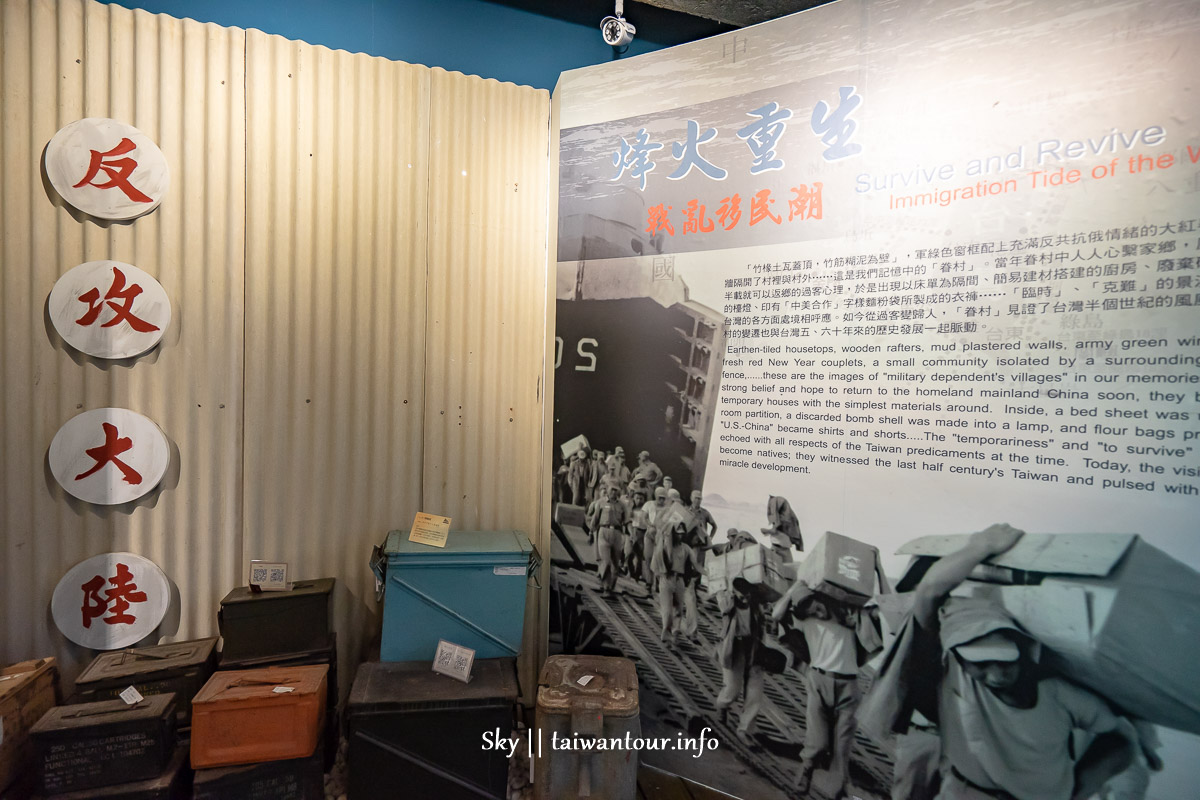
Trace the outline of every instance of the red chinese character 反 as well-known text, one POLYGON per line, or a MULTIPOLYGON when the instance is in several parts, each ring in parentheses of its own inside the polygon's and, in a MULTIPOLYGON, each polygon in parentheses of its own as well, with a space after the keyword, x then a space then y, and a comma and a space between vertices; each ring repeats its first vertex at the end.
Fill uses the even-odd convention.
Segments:
POLYGON ((132 441, 129 437, 119 438, 118 428, 110 423, 105 422, 101 425, 105 434, 105 441, 103 445, 85 450, 86 454, 96 460, 96 464, 90 469, 76 476, 74 480, 80 480, 93 474, 110 462, 120 469, 126 482, 135 486, 142 482, 142 476, 130 466, 116 457, 134 447, 132 441))
POLYGON ((125 320, 137 332, 148 333, 160 328, 132 314, 132 303, 144 291, 138 283, 132 283, 126 288, 126 276, 119 268, 113 267, 114 274, 112 284, 101 301, 98 288, 93 288, 79 296, 78 300, 88 305, 89 309, 83 316, 75 321, 80 326, 89 326, 96 322, 106 301, 114 314, 108 321, 101 324, 103 328, 112 327, 125 320))
POLYGON ((122 138, 121 142, 110 150, 103 152, 91 149, 91 158, 87 174, 71 188, 79 188, 88 184, 99 189, 119 188, 132 202, 149 203, 154 200, 140 191, 129 182, 129 177, 138 166, 138 162, 131 158, 115 158, 136 149, 136 144, 128 138, 122 138), (92 183, 102 169, 110 177, 106 183, 92 183))
POLYGON ((83 627, 90 628, 91 621, 111 610, 111 615, 102 619, 107 625, 136 623, 136 616, 127 612, 133 603, 147 602, 146 593, 139 590, 127 565, 118 562, 116 566, 116 574, 108 581, 113 587, 105 591, 106 598, 101 598, 100 591, 105 584, 104 578, 98 574, 81 586, 84 593, 83 605, 81 607, 83 627))

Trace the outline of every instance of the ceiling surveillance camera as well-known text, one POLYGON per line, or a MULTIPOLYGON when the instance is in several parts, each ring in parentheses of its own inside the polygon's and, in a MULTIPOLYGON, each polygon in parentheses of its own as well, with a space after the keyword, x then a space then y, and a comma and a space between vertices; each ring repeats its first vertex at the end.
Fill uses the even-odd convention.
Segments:
POLYGON ((607 16, 602 20, 600 27, 604 41, 613 47, 628 45, 632 40, 637 29, 622 17, 618 16, 607 16))

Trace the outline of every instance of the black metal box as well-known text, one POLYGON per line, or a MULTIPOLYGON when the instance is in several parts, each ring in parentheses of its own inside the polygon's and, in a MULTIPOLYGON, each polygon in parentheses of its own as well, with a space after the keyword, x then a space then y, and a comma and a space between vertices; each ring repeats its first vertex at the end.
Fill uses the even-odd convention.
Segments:
POLYGON ((324 751, 325 769, 331 768, 335 759, 340 737, 338 706, 340 698, 337 679, 337 659, 336 633, 330 633, 324 647, 295 653, 244 659, 230 659, 222 652, 218 670, 244 670, 271 667, 321 665, 329 665, 329 670, 327 678, 328 692, 326 704, 326 725, 324 751))
POLYGON ((178 723, 181 728, 190 724, 191 700, 215 670, 217 637, 103 653, 97 656, 77 678, 71 703, 86 703, 117 698, 120 692, 132 684, 144 697, 172 692, 176 694, 178 723))
POLYGON ((40 791, 45 794, 55 794, 152 779, 161 775, 176 748, 176 696, 172 693, 148 697, 133 705, 117 700, 51 708, 31 729, 40 791))
MULTIPOLYGON (((196 770, 193 784, 193 800, 324 800, 323 748, 318 747, 310 757, 238 766, 196 770)), ((391 795, 381 795, 380 797, 392 796, 401 787, 393 787, 391 795)))
POLYGON ((186 800, 190 795, 192 771, 188 765, 188 749, 184 746, 179 746, 167 767, 159 777, 148 780, 89 789, 49 796, 37 796, 33 800, 186 800))
POLYGON ((508 759, 505 753, 482 748, 482 734, 499 730, 502 737, 510 737, 514 722, 514 708, 519 692, 513 658, 479 660, 474 663, 472 680, 467 684, 431 671, 431 662, 366 662, 358 668, 346 709, 350 800, 368 800, 394 796, 400 786, 408 797, 437 797, 441 800, 477 800, 481 797, 504 798, 507 792, 508 759))
POLYGON ((218 619, 220 632, 224 640, 222 657, 231 661, 275 656, 319 649, 326 646, 331 629, 331 598, 335 580, 330 578, 296 582, 290 591, 254 593, 247 587, 238 587, 222 598, 218 619))

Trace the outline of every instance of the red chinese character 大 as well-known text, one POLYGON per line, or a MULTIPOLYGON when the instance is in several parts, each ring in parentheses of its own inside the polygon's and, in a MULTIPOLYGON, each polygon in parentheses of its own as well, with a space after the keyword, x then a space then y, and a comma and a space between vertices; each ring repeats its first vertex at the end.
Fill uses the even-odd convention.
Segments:
POLYGON ((97 472, 111 461, 123 474, 125 482, 135 486, 142 482, 142 476, 130 466, 116 457, 134 447, 132 441, 129 437, 119 438, 119 432, 115 425, 106 422, 101 425, 105 434, 105 441, 103 445, 85 450, 86 454, 96 460, 96 464, 90 469, 76 476, 74 480, 80 480, 97 472))
POLYGON ((118 562, 116 566, 116 574, 108 580, 113 586, 104 592, 105 597, 101 597, 100 591, 106 582, 102 575, 96 575, 81 586, 84 596, 81 608, 83 628, 90 628, 93 619, 99 618, 107 612, 111 611, 111 615, 102 619, 107 625, 136 623, 135 615, 128 613, 132 603, 147 602, 146 593, 139 590, 127 565, 118 562))
POLYGON ((141 203, 150 203, 154 200, 138 190, 128 180, 133 171, 137 168, 138 162, 131 158, 116 158, 136 149, 136 144, 128 138, 122 138, 121 142, 110 150, 102 152, 91 149, 91 158, 87 174, 73 188, 89 185, 99 189, 119 188, 131 201, 141 203), (92 183, 102 169, 110 180, 102 183, 92 183))
POLYGON ((114 314, 109 320, 101 324, 102 328, 112 327, 123 321, 127 321, 132 329, 141 333, 147 333, 159 330, 159 327, 140 318, 132 313, 132 303, 143 291, 142 287, 136 283, 130 283, 126 289, 126 276, 119 268, 113 267, 114 276, 110 287, 102 300, 98 288, 93 288, 81 295, 77 300, 88 305, 89 309, 83 316, 75 321, 80 326, 89 326, 96 322, 106 302, 114 314))

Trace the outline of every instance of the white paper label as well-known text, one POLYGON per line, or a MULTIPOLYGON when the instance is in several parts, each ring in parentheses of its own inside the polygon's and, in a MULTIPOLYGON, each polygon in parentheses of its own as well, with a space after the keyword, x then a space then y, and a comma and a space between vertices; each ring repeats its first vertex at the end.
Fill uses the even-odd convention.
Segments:
POLYGON ((273 688, 272 692, 278 694, 294 692, 294 687, 288 686, 277 686, 273 688))
POLYGON ((144 699, 143 695, 133 686, 129 686, 119 694, 120 698, 129 705, 135 705, 144 699))
POLYGON ((577 683, 582 686, 587 686, 594 677, 593 675, 585 675, 578 679, 577 683))
POLYGON ((527 571, 526 567, 520 566, 498 566, 493 568, 493 574, 499 576, 524 576, 527 571))

